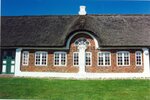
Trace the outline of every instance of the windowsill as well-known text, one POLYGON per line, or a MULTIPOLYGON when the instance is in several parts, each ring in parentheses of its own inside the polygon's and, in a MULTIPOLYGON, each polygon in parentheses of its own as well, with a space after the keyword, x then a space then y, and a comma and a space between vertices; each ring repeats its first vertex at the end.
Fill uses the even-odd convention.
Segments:
POLYGON ((136 65, 136 67, 143 67, 143 65, 136 65))
POLYGON ((28 67, 30 65, 22 65, 22 67, 28 67))
POLYGON ((65 65, 52 65, 55 67, 68 67, 65 65))
POLYGON ((111 65, 99 65, 101 66, 96 66, 99 67, 111 67, 111 65))
POLYGON ((74 66, 72 67, 80 67, 78 66, 72 65, 74 66))
POLYGON ((47 65, 34 65, 37 67, 47 67, 47 65))
POLYGON ((130 67, 130 65, 117 65, 117 67, 130 67))

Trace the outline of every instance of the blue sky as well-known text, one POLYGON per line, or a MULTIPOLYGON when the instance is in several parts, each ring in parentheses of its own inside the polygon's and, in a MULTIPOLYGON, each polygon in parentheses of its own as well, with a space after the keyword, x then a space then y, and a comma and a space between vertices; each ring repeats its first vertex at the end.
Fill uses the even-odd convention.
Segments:
POLYGON ((1 15, 4 16, 12 16, 31 15, 59 15, 78 14, 79 8, 80 5, 84 5, 88 8, 86 9, 88 14, 150 14, 150 2, 149 0, 145 1, 140 0, 136 1, 132 0, 133 1, 127 0, 122 0, 124 1, 116 0, 1 0, 1 15))

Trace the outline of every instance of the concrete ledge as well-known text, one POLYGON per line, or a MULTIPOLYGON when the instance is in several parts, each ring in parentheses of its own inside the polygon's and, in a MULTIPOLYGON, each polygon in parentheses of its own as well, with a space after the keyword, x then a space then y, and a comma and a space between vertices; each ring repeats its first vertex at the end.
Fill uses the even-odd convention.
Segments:
POLYGON ((20 73, 16 73, 15 76, 28 77, 45 77, 60 78, 68 78, 83 79, 100 79, 98 78, 105 79, 124 79, 139 78, 150 78, 150 73, 146 74, 148 73, 83 73, 85 74, 77 73, 64 73, 48 72, 18 72, 20 73))

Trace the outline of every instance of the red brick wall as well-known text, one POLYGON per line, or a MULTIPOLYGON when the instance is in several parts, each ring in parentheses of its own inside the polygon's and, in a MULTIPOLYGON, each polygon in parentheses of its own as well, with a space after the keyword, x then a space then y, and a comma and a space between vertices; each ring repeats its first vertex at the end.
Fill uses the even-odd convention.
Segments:
MULTIPOLYGON (((27 66, 22 66, 22 63, 21 66, 21 71, 25 71, 40 72, 57 72, 72 73, 76 73, 80 70, 78 69, 80 68, 73 66, 73 52, 77 52, 78 50, 76 46, 74 46, 74 41, 79 38, 81 37, 85 37, 90 43, 86 50, 88 52, 92 52, 92 66, 86 66, 86 72, 101 73, 118 72, 128 72, 126 73, 135 72, 143 72, 143 66, 136 66, 135 63, 135 52, 140 50, 127 49, 129 50, 101 50, 101 52, 106 51, 111 52, 111 66, 97 66, 97 54, 100 50, 95 49, 95 45, 94 41, 90 36, 83 34, 78 34, 80 35, 76 35, 71 41, 70 45, 70 49, 68 50, 61 50, 67 52, 67 65, 65 66, 54 66, 53 64, 54 56, 54 52, 61 51, 59 50, 27 50, 27 49, 22 51, 29 51, 29 65, 27 66), (129 51, 130 53, 130 66, 117 66, 116 55, 116 53, 119 51, 129 51), (48 52, 48 65, 46 66, 35 66, 35 52, 38 51, 44 51, 48 52)), ((140 51, 142 51, 141 49, 140 51)), ((142 65, 144 65, 143 63, 142 65)))

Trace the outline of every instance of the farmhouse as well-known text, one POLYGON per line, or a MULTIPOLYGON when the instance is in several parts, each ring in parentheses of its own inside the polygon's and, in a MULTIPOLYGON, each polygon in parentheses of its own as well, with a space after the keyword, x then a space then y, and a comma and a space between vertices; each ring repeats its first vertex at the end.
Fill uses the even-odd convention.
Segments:
POLYGON ((16 76, 47 77, 53 77, 76 78, 123 78, 146 77, 150 77, 149 51, 150 47, 150 15, 90 15, 86 14, 85 7, 81 5, 79 15, 66 15, 34 16, 1 16, 1 64, 1 74, 13 74, 16 76))

